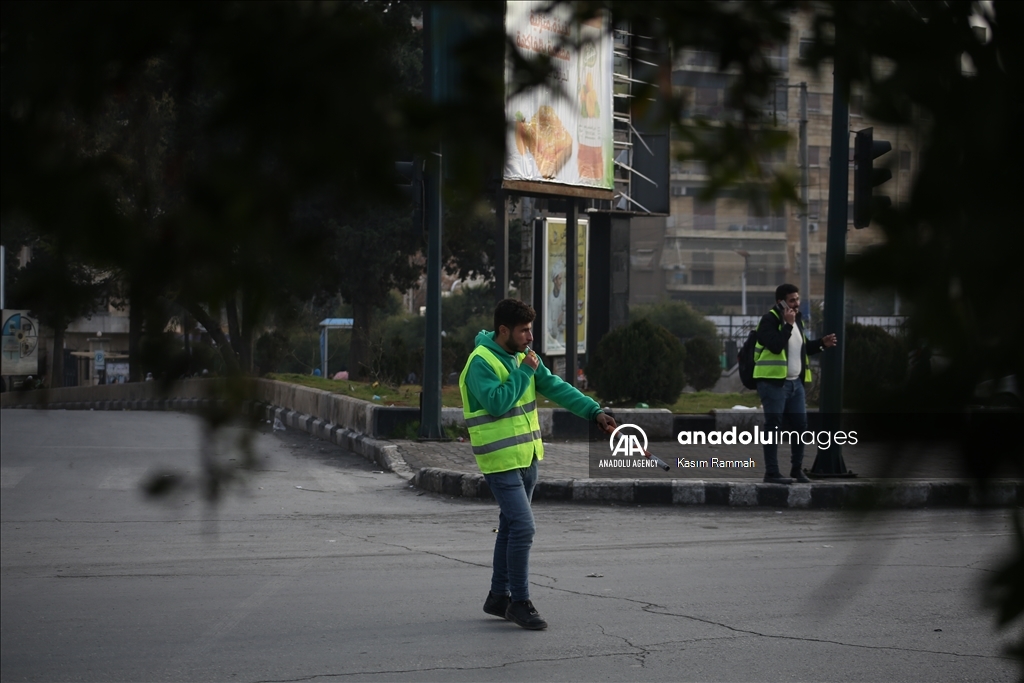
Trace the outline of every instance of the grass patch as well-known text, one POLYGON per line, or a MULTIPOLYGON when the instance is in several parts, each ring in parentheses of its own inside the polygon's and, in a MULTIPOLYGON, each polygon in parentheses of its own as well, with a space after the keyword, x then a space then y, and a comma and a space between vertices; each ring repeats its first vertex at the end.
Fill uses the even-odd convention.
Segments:
MULTIPOLYGON (((331 379, 302 374, 268 374, 268 378, 349 396, 387 406, 419 407, 421 387, 417 385, 405 385, 395 387, 364 382, 331 379)), ((668 408, 671 412, 681 414, 706 413, 714 409, 729 409, 736 405, 760 407, 760 397, 755 393, 725 393, 698 392, 682 394, 674 404, 668 405, 651 404, 651 408, 668 408)), ((442 406, 447 407, 463 407, 458 385, 442 387, 442 406)), ((549 408, 558 406, 540 397, 540 407, 549 408)), ((587 391, 586 394, 603 405, 610 405, 599 400, 594 391, 587 391)), ((636 404, 611 404, 612 408, 633 408, 636 404)), ((454 432, 448 427, 449 437, 468 436, 454 432)))
MULTIPOLYGON (((677 414, 707 413, 712 410, 719 409, 729 409, 737 405, 758 408, 761 404, 759 396, 755 393, 716 393, 703 391, 705 392, 683 393, 676 402, 672 404, 651 403, 650 408, 665 408, 677 414)), ((607 405, 612 408, 636 408, 636 403, 609 404, 601 401, 592 390, 585 393, 603 405, 607 405)))
MULTIPOLYGON (((345 380, 336 380, 304 374, 286 373, 269 373, 266 378, 296 384, 347 396, 387 406, 419 407, 421 387, 417 385, 404 385, 397 387, 374 383, 345 380)), ((442 407, 462 407, 459 386, 442 386, 442 407)))

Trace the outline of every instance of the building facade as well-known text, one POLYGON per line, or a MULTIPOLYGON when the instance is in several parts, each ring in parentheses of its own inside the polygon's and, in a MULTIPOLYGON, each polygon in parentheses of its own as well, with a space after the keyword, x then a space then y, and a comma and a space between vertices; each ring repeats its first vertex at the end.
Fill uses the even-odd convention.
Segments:
MULTIPOLYGON (((772 96, 763 103, 765 125, 786 130, 791 136, 787 147, 763 162, 773 167, 788 167, 798 178, 802 163, 799 152, 800 83, 807 83, 807 206, 791 204, 777 211, 740 199, 737 193, 724 192, 705 202, 699 196, 708 179, 702 163, 695 161, 673 161, 671 169, 670 216, 633 219, 631 227, 630 304, 641 304, 667 299, 685 300, 706 313, 735 315, 763 311, 773 303, 775 286, 785 281, 800 284, 804 259, 809 267, 810 292, 804 292, 804 299, 819 300, 823 298, 833 93, 831 69, 816 73, 800 64, 801 53, 811 45, 810 14, 793 13, 790 43, 777 49, 770 59, 781 75, 772 96), (801 254, 801 213, 808 213, 808 254, 801 254), (742 310, 745 288, 747 311, 742 310)), ((864 115, 863 97, 855 91, 850 97, 850 136, 847 252, 851 255, 882 238, 876 227, 855 231, 852 222, 853 165, 853 132, 873 126, 875 139, 889 140, 894 150, 877 161, 891 167, 894 178, 879 189, 895 203, 909 198, 911 176, 918 162, 918 146, 911 132, 869 121, 864 115)), ((686 99, 688 115, 720 122, 730 115, 724 99, 733 76, 719 71, 717 54, 685 49, 674 56, 672 87, 686 99)), ((889 297, 848 291, 850 315, 886 315, 898 313, 898 302, 889 297)))

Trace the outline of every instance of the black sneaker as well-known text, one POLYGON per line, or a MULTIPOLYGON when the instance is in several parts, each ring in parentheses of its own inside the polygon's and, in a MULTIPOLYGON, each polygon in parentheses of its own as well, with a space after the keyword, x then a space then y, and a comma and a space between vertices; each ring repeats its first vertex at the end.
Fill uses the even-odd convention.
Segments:
POLYGON ((811 480, 801 469, 797 468, 791 470, 790 476, 798 483, 811 483, 811 480))
POLYGON ((506 613, 511 601, 509 595, 497 595, 490 591, 483 607, 483 611, 488 614, 507 619, 506 613))
POLYGON ((780 474, 765 474, 763 481, 767 483, 781 484, 788 485, 793 483, 793 479, 788 477, 784 477, 780 474))
POLYGON ((530 600, 523 601, 514 601, 510 603, 505 614, 505 618, 526 629, 533 630, 541 630, 547 628, 548 624, 540 616, 530 600))

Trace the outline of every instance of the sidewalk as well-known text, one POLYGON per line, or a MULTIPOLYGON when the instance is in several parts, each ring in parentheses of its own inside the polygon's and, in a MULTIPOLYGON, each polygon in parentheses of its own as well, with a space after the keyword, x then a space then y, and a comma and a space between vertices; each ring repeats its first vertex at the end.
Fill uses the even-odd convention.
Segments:
MULTIPOLYGON (((809 484, 764 484, 762 450, 759 446, 687 446, 685 458, 694 460, 753 459, 757 466, 748 469, 694 468, 690 476, 680 476, 674 460, 682 451, 676 443, 652 442, 649 450, 674 466, 669 473, 654 469, 651 477, 628 479, 591 478, 589 461, 599 455, 590 453, 589 443, 582 441, 545 442, 545 457, 539 464, 539 482, 533 498, 540 500, 594 501, 639 504, 762 506, 786 508, 838 508, 869 504, 896 508, 979 505, 1014 506, 1024 504, 1024 481, 996 480, 982 500, 970 481, 962 477, 957 453, 951 448, 935 450, 906 449, 899 451, 880 446, 846 447, 843 457, 848 469, 858 474, 855 478, 818 479, 809 484)), ((413 483, 422 489, 451 496, 492 498, 477 467, 468 442, 432 442, 394 441, 397 453, 413 473, 413 483)), ((817 449, 806 448, 804 469, 812 467, 817 449)), ((779 456, 784 474, 789 470, 789 451, 783 448, 779 456)))
MULTIPOLYGON (((857 474, 856 480, 883 481, 887 479, 958 479, 963 477, 957 452, 950 448, 940 451, 907 450, 895 452, 880 446, 847 446, 843 455, 847 468, 857 474)), ((650 442, 649 451, 674 466, 677 456, 696 461, 709 461, 713 458, 755 460, 757 467, 728 469, 694 468, 689 476, 680 476, 678 468, 666 473, 653 469, 651 478, 753 482, 760 482, 764 474, 762 446, 688 446, 684 449, 672 442, 650 442)), ((423 442, 399 440, 394 442, 405 461, 413 471, 427 467, 434 467, 472 474, 479 472, 469 442, 423 442)), ((586 441, 544 441, 545 457, 539 464, 540 479, 590 479, 590 448, 586 441)), ((809 470, 814 464, 817 448, 810 446, 805 449, 803 468, 809 470)), ((790 453, 787 446, 780 448, 780 468, 786 475, 790 465, 790 453)))
MULTIPOLYGON (((590 462, 610 455, 601 448, 591 452, 586 441, 545 441, 545 457, 539 465, 539 480, 533 499, 624 504, 758 506, 778 508, 848 508, 868 505, 889 508, 994 506, 1013 507, 1024 506, 1024 479, 992 479, 984 492, 963 476, 956 452, 950 448, 937 450, 891 449, 875 446, 845 447, 843 457, 848 469, 858 477, 819 479, 809 484, 763 484, 764 465, 760 446, 687 446, 685 451, 675 442, 651 441, 648 450, 673 466, 670 472, 643 469, 644 478, 592 478, 590 462), (700 466, 684 470, 674 467, 677 456, 693 460, 754 460, 754 467, 726 469, 700 466)), ((248 407, 271 424, 277 421, 347 449, 412 482, 418 488, 447 496, 494 499, 477 467, 468 442, 385 441, 297 410, 254 402, 248 407)), ((44 408, 74 410, 168 410, 198 412, 217 399, 197 398, 152 399, 147 397, 128 400, 68 400, 44 404, 5 402, 5 408, 44 408)), ((783 474, 789 471, 789 451, 785 446, 779 451, 783 474)), ((813 447, 806 448, 804 469, 812 468, 816 453, 813 447)))

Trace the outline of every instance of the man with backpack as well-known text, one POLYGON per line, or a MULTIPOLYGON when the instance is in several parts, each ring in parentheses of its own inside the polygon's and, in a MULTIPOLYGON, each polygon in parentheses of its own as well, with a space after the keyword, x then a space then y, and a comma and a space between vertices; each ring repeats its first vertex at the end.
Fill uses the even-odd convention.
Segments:
POLYGON ((789 477, 784 477, 779 469, 777 433, 785 419, 788 429, 802 432, 807 428, 806 403, 804 384, 812 382, 808 356, 837 345, 836 334, 829 334, 817 340, 807 340, 799 311, 800 297, 798 287, 787 283, 776 288, 776 305, 759 321, 753 352, 753 377, 764 411, 766 432, 776 434, 769 444, 764 445, 765 475, 763 480, 767 483, 791 484, 795 481, 808 484, 810 480, 801 469, 805 447, 799 438, 791 440, 791 468, 789 477))

